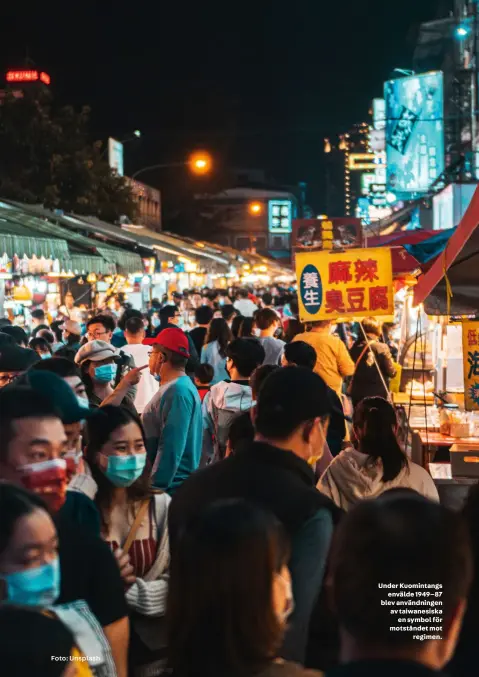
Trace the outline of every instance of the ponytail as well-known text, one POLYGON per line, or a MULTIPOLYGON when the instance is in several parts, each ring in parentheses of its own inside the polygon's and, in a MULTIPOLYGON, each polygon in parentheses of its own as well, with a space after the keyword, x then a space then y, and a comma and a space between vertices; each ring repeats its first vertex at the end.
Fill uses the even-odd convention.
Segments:
POLYGON ((368 397, 361 401, 355 409, 353 420, 354 427, 360 433, 359 444, 359 451, 367 455, 374 461, 381 459, 383 467, 383 482, 387 482, 395 479, 404 467, 407 467, 407 459, 398 442, 394 429, 397 423, 396 413, 392 405, 384 399, 379 397, 368 397))

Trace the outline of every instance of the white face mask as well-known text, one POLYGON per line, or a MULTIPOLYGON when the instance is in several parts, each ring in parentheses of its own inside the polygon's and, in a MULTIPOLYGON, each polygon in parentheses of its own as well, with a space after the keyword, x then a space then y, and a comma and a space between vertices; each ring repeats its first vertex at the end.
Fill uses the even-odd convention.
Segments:
POLYGON ((253 333, 254 336, 259 338, 261 335, 261 330, 259 328, 255 328, 252 333, 253 333))

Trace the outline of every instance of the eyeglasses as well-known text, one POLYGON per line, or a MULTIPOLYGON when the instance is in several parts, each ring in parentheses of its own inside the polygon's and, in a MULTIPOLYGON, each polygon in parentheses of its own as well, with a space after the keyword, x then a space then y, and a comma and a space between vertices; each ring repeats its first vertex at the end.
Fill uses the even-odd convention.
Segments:
POLYGON ((108 333, 109 332, 105 330, 103 331, 97 331, 94 333, 89 332, 87 333, 87 337, 91 340, 98 339, 99 337, 108 333))

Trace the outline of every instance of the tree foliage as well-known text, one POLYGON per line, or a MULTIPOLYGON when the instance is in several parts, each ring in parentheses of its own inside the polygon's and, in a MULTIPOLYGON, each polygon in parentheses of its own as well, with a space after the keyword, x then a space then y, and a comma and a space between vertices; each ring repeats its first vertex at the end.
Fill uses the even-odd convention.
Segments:
POLYGON ((55 110, 49 93, 36 88, 29 91, 25 89, 24 97, 16 98, 9 92, 0 105, 0 195, 17 201, 42 204, 47 207, 85 215, 92 215, 113 222, 126 215, 133 220, 136 214, 136 206, 129 186, 125 180, 110 169, 101 142, 91 142, 88 133, 90 109, 86 106, 78 113, 71 105, 55 110))

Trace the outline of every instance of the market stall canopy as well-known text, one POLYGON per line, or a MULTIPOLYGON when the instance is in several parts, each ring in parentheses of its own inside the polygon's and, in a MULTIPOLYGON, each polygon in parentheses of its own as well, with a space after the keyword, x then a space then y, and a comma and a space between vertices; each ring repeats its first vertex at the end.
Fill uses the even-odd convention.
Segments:
POLYGON ((460 223, 448 242, 442 255, 438 257, 428 272, 420 277, 414 291, 414 306, 424 302, 425 312, 430 315, 475 315, 479 313, 478 273, 479 265, 479 188, 476 188, 474 195, 460 223))
POLYGON ((422 264, 427 264, 441 254, 455 231, 455 228, 442 231, 434 231, 433 235, 423 241, 416 244, 407 244, 403 245, 408 252, 413 256, 422 264))
POLYGON ((140 225, 132 224, 123 224, 122 229, 152 247, 157 251, 163 252, 168 254, 179 255, 193 260, 199 259, 210 268, 214 264, 219 264, 225 268, 228 268, 230 263, 227 258, 211 252, 206 249, 186 241, 179 236, 168 233, 153 231, 140 225))
POLYGON ((9 201, 0 201, 0 231, 4 230, 1 225, 10 224, 10 228, 29 232, 31 236, 38 235, 66 240, 70 251, 72 263, 76 262, 77 267, 82 261, 82 268, 76 267, 71 269, 80 272, 93 272, 101 274, 112 274, 119 273, 126 274, 143 271, 142 258, 137 254, 103 243, 98 247, 98 242, 74 231, 67 220, 41 207, 16 203, 9 201), (57 221, 63 219, 63 225, 58 225, 57 221))

